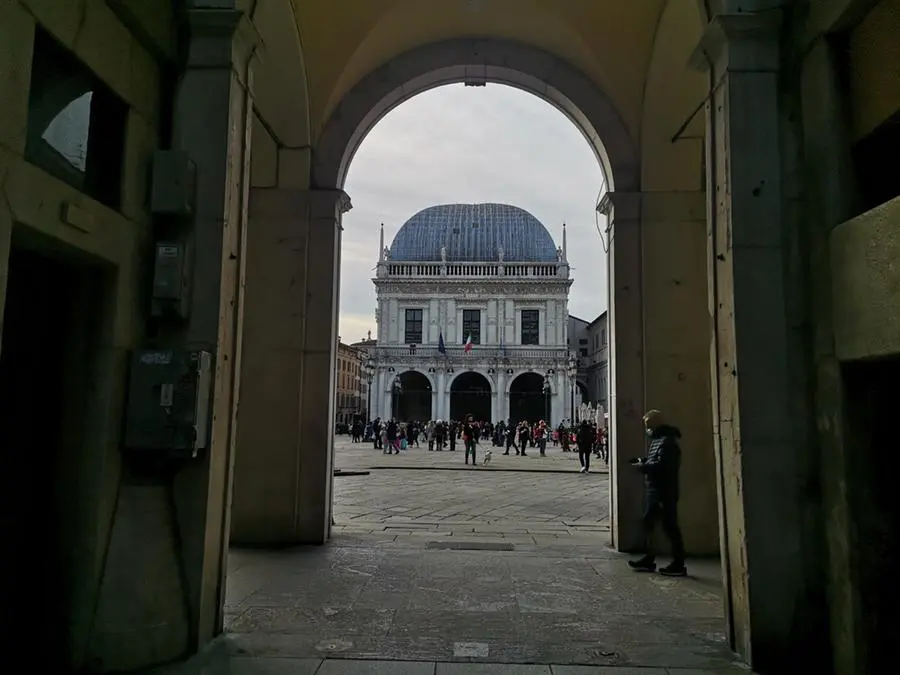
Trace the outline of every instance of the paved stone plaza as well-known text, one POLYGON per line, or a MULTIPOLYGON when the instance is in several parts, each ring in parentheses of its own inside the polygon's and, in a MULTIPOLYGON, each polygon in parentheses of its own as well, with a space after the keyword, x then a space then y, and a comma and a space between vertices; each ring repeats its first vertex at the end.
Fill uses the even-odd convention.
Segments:
MULTIPOLYGON (((272 551, 232 550, 228 577, 226 635, 192 663, 164 672, 249 675, 330 675, 368 673, 403 675, 509 674, 516 675, 649 675, 747 672, 728 651, 724 635, 717 561, 689 561, 691 578, 673 579, 630 572, 623 556, 609 549, 607 474, 578 474, 578 463, 557 450, 542 463, 557 467, 524 471, 519 467, 460 468, 463 456, 437 458, 425 448, 389 458, 374 450, 357 448, 338 439, 336 465, 355 474, 335 477, 334 538, 329 546, 272 551)), ((517 458, 540 466, 541 459, 517 458)))

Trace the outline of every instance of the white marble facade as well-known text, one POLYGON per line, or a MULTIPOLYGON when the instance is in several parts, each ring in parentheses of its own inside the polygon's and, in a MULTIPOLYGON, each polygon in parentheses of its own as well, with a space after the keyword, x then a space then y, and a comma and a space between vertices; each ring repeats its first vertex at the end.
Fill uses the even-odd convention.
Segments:
MULTIPOLYGON (((434 206, 410 218, 399 230, 390 248, 384 248, 383 236, 375 280, 377 299, 377 347, 370 351, 375 369, 370 417, 402 417, 400 400, 406 380, 421 394, 427 389, 431 398, 427 412, 417 408, 415 418, 452 419, 462 408, 452 402, 466 383, 486 383, 490 390, 490 421, 526 416, 521 390, 528 389, 533 413, 537 404, 534 392, 540 397, 540 417, 555 425, 571 415, 570 379, 566 371, 572 366, 568 344, 568 294, 572 281, 566 255, 565 233, 558 249, 544 226, 524 210, 504 204, 434 206), (464 346, 471 333, 474 342, 468 353, 464 346), (484 379, 469 376, 457 379, 469 372, 479 373, 484 379)), ((486 392, 477 402, 483 419, 488 413, 486 392)))

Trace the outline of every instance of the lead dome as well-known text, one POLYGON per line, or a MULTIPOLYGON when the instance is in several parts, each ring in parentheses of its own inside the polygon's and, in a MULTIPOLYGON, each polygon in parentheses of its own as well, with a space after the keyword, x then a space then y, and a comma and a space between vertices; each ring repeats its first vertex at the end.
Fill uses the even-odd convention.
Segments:
POLYGON ((476 204, 450 204, 433 206, 420 211, 407 220, 397 233, 390 248, 391 261, 441 261, 441 247, 446 247, 447 261, 452 262, 490 262, 498 260, 499 248, 503 249, 505 262, 557 262, 557 249, 550 234, 542 223, 526 210, 511 205, 494 203, 476 204))

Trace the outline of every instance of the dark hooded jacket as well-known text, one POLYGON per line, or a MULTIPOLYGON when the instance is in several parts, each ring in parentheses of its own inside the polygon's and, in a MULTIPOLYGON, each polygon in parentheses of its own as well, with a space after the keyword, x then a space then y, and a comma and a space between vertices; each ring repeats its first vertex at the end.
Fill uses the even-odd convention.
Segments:
POLYGON ((679 442, 681 435, 680 431, 675 427, 667 425, 662 425, 655 430, 650 438, 648 452, 642 463, 637 466, 644 475, 648 494, 667 500, 677 500, 679 496, 679 473, 681 457, 681 450, 679 442))

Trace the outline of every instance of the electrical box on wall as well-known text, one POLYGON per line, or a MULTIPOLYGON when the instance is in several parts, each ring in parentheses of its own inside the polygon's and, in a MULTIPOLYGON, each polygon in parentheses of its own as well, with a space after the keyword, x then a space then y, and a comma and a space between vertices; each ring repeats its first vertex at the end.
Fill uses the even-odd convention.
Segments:
POLYGON ((150 195, 150 209, 153 215, 187 217, 193 216, 196 193, 196 165, 184 151, 159 150, 154 153, 152 163, 152 179, 150 195))
POLYGON ((209 352, 179 349, 137 350, 132 361, 126 421, 125 446, 127 450, 165 454, 173 459, 197 457, 199 451, 207 447, 212 375, 212 356, 209 352))
POLYGON ((153 288, 151 302, 151 314, 155 317, 174 316, 182 319, 187 317, 189 293, 187 280, 188 276, 187 248, 183 243, 175 241, 156 242, 153 278, 153 288))

